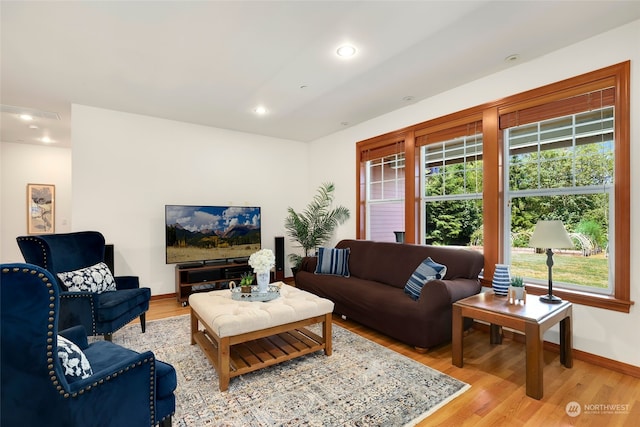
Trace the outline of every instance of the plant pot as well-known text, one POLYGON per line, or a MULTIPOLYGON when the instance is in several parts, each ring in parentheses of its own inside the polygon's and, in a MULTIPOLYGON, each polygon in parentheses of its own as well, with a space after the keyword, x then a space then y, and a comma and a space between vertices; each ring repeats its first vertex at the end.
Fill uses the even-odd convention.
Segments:
POLYGON ((524 299, 524 287, 516 287, 510 286, 509 290, 511 291, 515 298, 515 299, 520 300, 524 299))
POLYGON ((509 286, 508 293, 508 302, 512 304, 526 303, 526 292, 525 287, 519 287, 509 286))
POLYGON ((252 288, 250 287, 252 286, 241 286, 241 292, 244 293, 251 293, 252 288))

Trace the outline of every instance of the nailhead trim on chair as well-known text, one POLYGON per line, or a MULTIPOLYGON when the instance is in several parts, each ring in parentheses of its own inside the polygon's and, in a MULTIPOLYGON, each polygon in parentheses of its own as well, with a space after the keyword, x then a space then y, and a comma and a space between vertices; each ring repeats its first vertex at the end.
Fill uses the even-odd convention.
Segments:
MULTIPOLYGON (((47 254, 44 246, 41 241, 31 237, 21 237, 21 239, 33 241, 37 243, 41 248, 42 254, 43 256, 44 268, 47 269, 49 268, 47 254)), ((95 336, 99 335, 96 330, 96 320, 94 315, 95 309, 93 299, 90 299, 92 320, 92 331, 91 335, 95 336)), ((111 332, 112 334, 121 328, 125 326, 134 319, 139 316, 132 316, 124 325, 117 329, 111 332)), ((67 294, 61 297, 64 298, 77 298, 83 296, 67 294)))
POLYGON ((142 366, 142 364, 150 364, 150 399, 151 427, 155 426, 155 409, 154 400, 155 380, 154 376, 155 370, 155 360, 153 357, 142 359, 144 360, 128 366, 113 374, 97 381, 76 392, 72 393, 66 392, 59 382, 54 370, 53 347, 53 338, 54 321, 55 295, 54 286, 44 274, 27 268, 21 269, 17 267, 11 269, 4 267, 1 273, 6 274, 12 272, 21 272, 35 274, 45 283, 48 289, 50 303, 48 308, 50 308, 48 321, 47 344, 47 360, 50 378, 52 383, 64 398, 75 398, 79 395, 81 395, 102 384, 116 378, 120 374, 136 366, 142 366))
POLYGON ((18 237, 19 240, 24 240, 33 241, 37 243, 41 248, 42 254, 43 256, 44 268, 48 270, 49 269, 47 256, 43 243, 39 240, 36 239, 32 237, 18 237))

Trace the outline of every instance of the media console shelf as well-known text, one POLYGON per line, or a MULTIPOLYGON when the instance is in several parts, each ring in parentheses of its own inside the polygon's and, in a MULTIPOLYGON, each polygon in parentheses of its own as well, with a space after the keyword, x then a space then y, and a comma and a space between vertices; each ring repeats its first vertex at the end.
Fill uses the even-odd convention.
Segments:
POLYGON ((247 272, 252 273, 252 268, 245 262, 223 262, 223 263, 199 265, 195 266, 176 265, 175 269, 176 275, 176 282, 175 280, 177 300, 184 306, 187 306, 189 295, 199 292, 204 292, 221 289, 227 289, 230 281, 234 281, 238 282, 242 274, 247 272))

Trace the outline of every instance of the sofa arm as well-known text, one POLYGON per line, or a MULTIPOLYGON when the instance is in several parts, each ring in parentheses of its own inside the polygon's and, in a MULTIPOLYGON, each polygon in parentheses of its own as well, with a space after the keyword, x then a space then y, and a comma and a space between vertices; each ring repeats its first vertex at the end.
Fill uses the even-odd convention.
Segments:
POLYGON ((318 258, 314 256, 315 257, 304 257, 301 264, 300 271, 304 271, 312 273, 316 272, 315 271, 317 266, 318 258))
POLYGON ((450 307, 454 302, 466 297, 474 295, 480 292, 481 288, 480 284, 478 280, 470 279, 440 280, 435 279, 428 282, 423 286, 418 302, 426 306, 430 310, 443 307, 450 307))
POLYGON ((461 278, 459 279, 449 280, 445 280, 444 282, 451 296, 451 304, 461 299, 477 294, 481 291, 481 285, 478 279, 465 279, 461 278))
POLYGON ((114 278, 116 282, 116 287, 118 290, 131 289, 135 289, 139 288, 139 280, 138 276, 118 276, 114 278))
POLYGON ((438 279, 429 281, 423 286, 419 297, 418 302, 426 312, 431 312, 435 310, 439 310, 451 304, 451 294, 446 284, 443 280, 436 280, 438 279))

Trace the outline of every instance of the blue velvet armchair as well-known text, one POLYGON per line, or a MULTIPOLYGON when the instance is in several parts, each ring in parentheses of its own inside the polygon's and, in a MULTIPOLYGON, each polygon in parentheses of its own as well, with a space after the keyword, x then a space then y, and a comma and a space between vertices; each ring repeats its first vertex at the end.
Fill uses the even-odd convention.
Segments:
POLYGON ((34 264, 0 264, 0 426, 96 427, 151 426, 159 424, 163 427, 171 425, 171 417, 175 410, 175 390, 177 383, 175 369, 170 365, 157 360, 152 352, 138 353, 102 339, 89 345, 83 325, 58 332, 59 291, 55 276, 34 264), (77 354, 87 359, 82 364, 73 364, 76 358, 67 357, 65 338, 76 345, 77 354), (79 365, 83 368, 81 376, 76 369, 79 365))
POLYGON ((137 276, 115 276, 115 291, 101 292, 102 293, 83 291, 70 292, 56 274, 75 271, 104 262, 105 246, 104 236, 96 230, 70 233, 17 237, 17 242, 26 262, 42 267, 52 273, 60 289, 60 307, 59 328, 64 329, 77 325, 83 325, 89 335, 104 335, 106 340, 111 340, 111 335, 137 317, 139 317, 143 334, 145 331, 145 314, 148 309, 151 294, 149 288, 140 288, 137 276))

